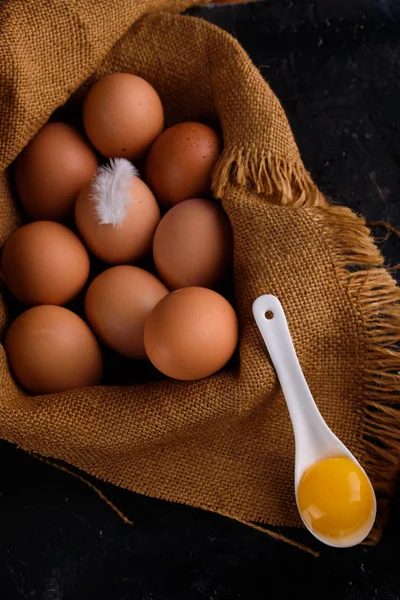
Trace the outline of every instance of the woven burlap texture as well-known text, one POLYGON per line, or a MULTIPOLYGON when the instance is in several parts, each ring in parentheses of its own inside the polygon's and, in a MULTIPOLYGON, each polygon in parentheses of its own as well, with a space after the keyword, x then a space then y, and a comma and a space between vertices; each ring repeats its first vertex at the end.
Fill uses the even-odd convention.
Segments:
MULTIPOLYGON (((29 451, 62 460, 97 477, 139 493, 217 511, 239 519, 279 526, 300 526, 293 491, 294 443, 289 417, 276 376, 251 315, 252 302, 259 295, 272 292, 282 301, 299 358, 312 392, 327 423, 365 466, 379 495, 379 519, 370 539, 377 541, 398 471, 399 425, 397 410, 400 362, 395 346, 399 338, 399 293, 363 221, 347 209, 330 206, 317 189, 303 165, 282 107, 240 45, 223 31, 203 21, 175 14, 189 2, 84 0, 66 1, 29 0, 3 3, 0 12, 0 106, 2 118, 0 128, 1 197, 0 234, 1 244, 20 222, 10 185, 9 164, 54 111, 71 97, 69 107, 78 112, 89 85, 106 74, 125 70, 142 76, 153 84, 164 102, 167 125, 188 119, 220 122, 225 150, 214 172, 214 193, 222 202, 233 227, 235 291, 241 331, 238 359, 232 368, 207 379, 193 383, 165 381, 130 387, 99 387, 40 397, 29 397, 13 382, 2 347, 0 362, 0 436, 29 451)), ((7 325, 7 308, 2 300, 0 316, 3 333, 7 325)))

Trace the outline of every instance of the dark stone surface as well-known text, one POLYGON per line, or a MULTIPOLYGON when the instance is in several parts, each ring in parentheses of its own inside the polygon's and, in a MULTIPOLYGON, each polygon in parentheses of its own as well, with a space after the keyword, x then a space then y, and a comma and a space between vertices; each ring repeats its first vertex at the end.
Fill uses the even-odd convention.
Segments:
MULTIPOLYGON (((398 552, 400 529, 399 498, 394 500, 392 516, 379 547, 337 551, 322 547, 319 560, 222 517, 134 495, 101 483, 101 489, 135 522, 134 528, 124 524, 94 492, 76 479, 41 463, 3 442, 0 446, 0 600, 122 600, 319 599, 391 600, 400 598, 400 578, 398 552)), ((338 0, 302 1, 269 0, 260 4, 208 7, 191 12, 231 31, 243 44, 284 105, 307 167, 327 195, 374 220, 382 219, 400 227, 400 105, 399 54, 400 3, 387 0, 338 0)), ((392 239, 383 246, 389 263, 400 262, 399 246, 392 239)), ((309 544, 311 538, 303 532, 300 539, 309 544)))

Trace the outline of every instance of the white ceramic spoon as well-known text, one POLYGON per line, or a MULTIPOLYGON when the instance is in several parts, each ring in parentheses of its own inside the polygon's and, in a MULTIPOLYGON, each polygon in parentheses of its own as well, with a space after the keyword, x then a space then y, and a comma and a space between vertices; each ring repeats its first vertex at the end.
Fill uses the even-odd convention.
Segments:
MULTIPOLYGON (((323 459, 335 457, 347 457, 353 461, 365 472, 353 455, 328 427, 320 413, 310 391, 304 376, 296 354, 281 303, 275 296, 265 295, 256 299, 253 305, 253 315, 263 338, 278 376, 288 408, 293 427, 295 439, 295 485, 296 503, 299 484, 304 473, 310 466, 323 459)), ((367 478, 372 490, 374 504, 370 519, 358 530, 342 538, 335 538, 328 536, 324 536, 310 528, 299 512, 306 527, 318 540, 330 546, 337 547, 349 547, 360 543, 369 533, 375 520, 376 512, 376 498, 370 482, 367 478)))

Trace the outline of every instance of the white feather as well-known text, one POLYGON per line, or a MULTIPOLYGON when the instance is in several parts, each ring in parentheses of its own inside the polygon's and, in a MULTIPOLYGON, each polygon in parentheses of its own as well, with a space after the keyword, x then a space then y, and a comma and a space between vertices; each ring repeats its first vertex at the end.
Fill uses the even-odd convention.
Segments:
POLYGON ((100 224, 106 224, 121 225, 126 217, 127 209, 131 201, 131 188, 134 183, 131 178, 137 177, 139 173, 132 163, 122 157, 115 159, 111 159, 109 165, 102 166, 98 169, 95 180, 92 185, 91 196, 91 200, 95 203, 95 208, 100 224))

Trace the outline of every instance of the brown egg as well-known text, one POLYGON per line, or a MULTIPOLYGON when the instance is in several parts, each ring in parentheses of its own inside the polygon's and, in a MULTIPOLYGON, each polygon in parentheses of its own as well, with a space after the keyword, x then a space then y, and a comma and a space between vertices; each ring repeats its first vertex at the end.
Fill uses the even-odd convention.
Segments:
POLYGON ((186 122, 174 126, 163 132, 154 143, 147 158, 146 167, 146 180, 160 202, 168 207, 172 206, 184 200, 204 196, 209 192, 211 181, 211 174, 220 154, 220 144, 219 139, 215 131, 204 124, 192 122, 186 122))
POLYGON ((102 223, 99 213, 96 209, 96 194, 91 186, 86 186, 79 195, 75 209, 75 221, 80 234, 87 246, 98 257, 109 264, 121 264, 134 262, 150 252, 155 231, 160 219, 160 211, 154 195, 146 184, 137 177, 132 177, 127 193, 129 199, 123 219, 121 223, 102 223))
POLYGON ((126 265, 111 268, 100 274, 90 285, 85 300, 85 312, 87 320, 102 341, 117 352, 129 358, 140 359, 146 358, 146 353, 144 347, 144 328, 147 317, 158 302, 169 293, 167 288, 154 276, 141 268, 126 265))
POLYGON ((164 119, 164 113, 161 101, 156 91, 150 84, 140 77, 127 73, 116 73, 99 80, 90 90, 83 105, 83 122, 87 136, 100 153, 110 158, 121 157, 136 159, 143 155, 163 129, 164 119))
POLYGON ((233 354, 238 341, 238 321, 234 310, 227 300, 213 290, 197 287, 188 287, 173 292, 161 300, 155 307, 146 322, 144 337, 145 348, 149 359, 158 370, 170 377, 182 380, 194 380, 206 377, 220 370, 229 360, 233 354))
POLYGON ((17 190, 21 200, 29 216, 34 220, 48 220, 61 221, 73 213, 73 208, 80 190, 89 183, 97 169, 97 161, 96 156, 82 136, 73 128, 67 124, 54 122, 44 126, 17 158, 15 162, 15 181, 17 190))
POLYGON ((6 285, 13 295, 22 302, 29 305, 49 304, 58 305, 66 304, 76 296, 84 286, 88 278, 90 265, 88 253, 80 240, 72 231, 60 224, 47 221, 38 221, 24 226, 11 235, 4 247, 1 260, 1 272, 6 285))
POLYGON ((35 394, 43 394, 60 392, 69 389, 99 384, 102 373, 102 356, 96 338, 83 320, 71 311, 58 306, 37 306, 21 314, 12 324, 7 333, 4 345, 11 369, 18 382, 29 392, 35 394))
POLYGON ((201 199, 191 199, 180 203, 167 212, 159 224, 153 242, 153 255, 158 274, 171 290, 189 286, 216 287, 227 275, 230 269, 232 261, 232 231, 228 220, 222 208, 212 201, 201 199))

